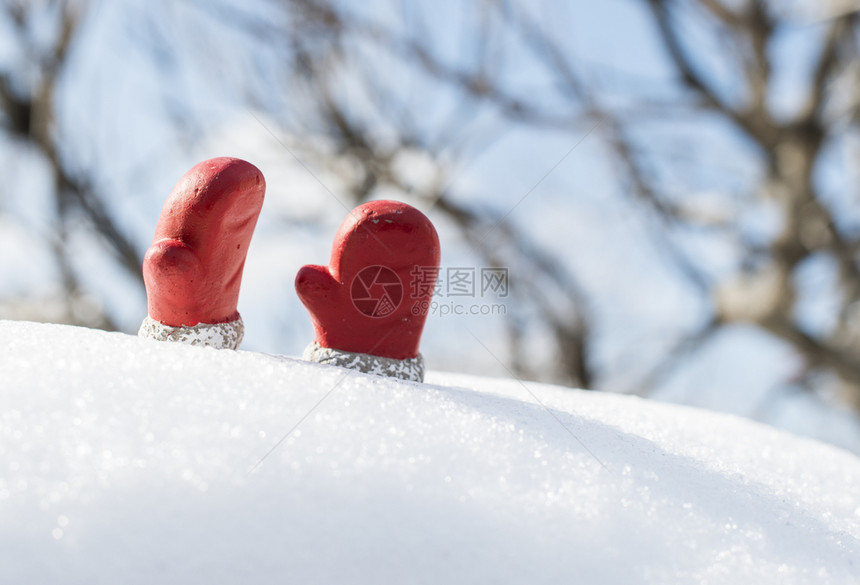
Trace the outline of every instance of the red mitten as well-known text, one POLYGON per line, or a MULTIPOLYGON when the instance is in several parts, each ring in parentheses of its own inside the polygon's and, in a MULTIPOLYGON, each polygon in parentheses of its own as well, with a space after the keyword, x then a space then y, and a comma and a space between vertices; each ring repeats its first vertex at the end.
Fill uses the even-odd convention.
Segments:
POLYGON ((148 315, 138 335, 157 339, 235 349, 240 344, 244 329, 237 307, 244 262, 262 205, 265 191, 265 181, 261 172, 248 162, 236 158, 220 157, 201 162, 186 173, 173 189, 162 210, 151 246, 144 259, 143 273, 148 299, 148 315))
POLYGON ((419 344, 440 261, 440 248, 437 233, 425 215, 411 206, 395 201, 372 201, 353 210, 342 224, 335 237, 329 266, 304 266, 298 272, 295 284, 299 297, 309 312, 315 329, 315 340, 305 352, 305 359, 350 367, 364 371, 419 381, 423 379, 423 361, 419 353, 419 344))

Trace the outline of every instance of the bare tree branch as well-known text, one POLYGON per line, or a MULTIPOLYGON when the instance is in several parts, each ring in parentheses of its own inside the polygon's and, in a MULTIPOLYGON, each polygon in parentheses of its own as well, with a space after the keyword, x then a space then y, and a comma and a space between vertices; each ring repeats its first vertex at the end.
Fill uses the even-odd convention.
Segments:
POLYGON ((669 10, 671 2, 662 0, 648 0, 648 4, 658 26, 659 37, 680 75, 682 82, 702 98, 704 104, 733 122, 739 128, 768 149, 778 140, 768 118, 761 119, 747 111, 736 110, 722 100, 716 91, 695 68, 689 58, 688 53, 683 46, 669 10))
POLYGON ((829 23, 827 32, 825 36, 825 41, 813 71, 812 80, 810 84, 810 93, 799 119, 799 125, 806 126, 812 123, 814 117, 819 115, 831 80, 835 72, 842 64, 839 55, 839 45, 856 26, 857 22, 857 13, 852 13, 835 18, 829 23))
MULTIPOLYGON (((8 123, 7 130, 17 140, 30 144, 41 154, 52 175, 57 219, 58 238, 51 246, 59 268, 63 285, 71 304, 81 295, 80 286, 66 244, 69 224, 77 214, 83 216, 101 237, 107 249, 132 278, 142 285, 141 263, 142 256, 111 214, 106 201, 96 192, 93 179, 81 177, 80 172, 72 170, 72 163, 61 156, 54 118, 57 99, 56 90, 57 81, 65 71, 83 17, 82 6, 75 3, 60 1, 51 6, 57 14, 56 31, 53 42, 46 47, 37 47, 28 21, 39 17, 39 6, 30 4, 6 5, 6 14, 15 24, 19 40, 27 49, 27 53, 39 69, 38 83, 30 89, 24 81, 16 85, 10 72, 0 72, 0 105, 8 123)), ((105 315, 97 315, 96 320, 101 326, 113 326, 112 321, 105 315)))

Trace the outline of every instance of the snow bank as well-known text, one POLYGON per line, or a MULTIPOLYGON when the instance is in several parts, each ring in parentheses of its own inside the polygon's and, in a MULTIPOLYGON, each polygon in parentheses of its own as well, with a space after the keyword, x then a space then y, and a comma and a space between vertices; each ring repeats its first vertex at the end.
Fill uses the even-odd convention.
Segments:
POLYGON ((430 373, 428 385, 399 382, 264 354, 186 347, 66 326, 0 322, 4 346, 0 364, 0 583, 218 584, 223 583, 591 583, 856 583, 860 574, 860 460, 849 453, 736 418, 614 395, 589 393, 542 385, 430 373))

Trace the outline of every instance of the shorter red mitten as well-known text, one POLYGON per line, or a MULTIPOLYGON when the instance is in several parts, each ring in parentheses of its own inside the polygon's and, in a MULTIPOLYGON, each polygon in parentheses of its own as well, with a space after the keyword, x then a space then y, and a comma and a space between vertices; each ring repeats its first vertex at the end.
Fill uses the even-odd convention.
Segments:
POLYGON ((247 162, 236 158, 220 157, 201 162, 186 173, 173 189, 162 210, 151 246, 144 259, 143 273, 148 299, 148 316, 140 328, 139 335, 162 340, 235 349, 241 344, 244 328, 237 306, 244 263, 265 194, 265 181, 259 169, 247 162))
POLYGON ((341 225, 335 237, 329 266, 302 266, 296 277, 296 291, 309 312, 315 329, 315 340, 305 352, 306 359, 350 367, 364 371, 419 381, 423 379, 423 360, 419 352, 419 344, 440 261, 439 240, 435 229, 427 217, 415 208, 400 202, 383 200, 366 203, 353 210, 341 225))

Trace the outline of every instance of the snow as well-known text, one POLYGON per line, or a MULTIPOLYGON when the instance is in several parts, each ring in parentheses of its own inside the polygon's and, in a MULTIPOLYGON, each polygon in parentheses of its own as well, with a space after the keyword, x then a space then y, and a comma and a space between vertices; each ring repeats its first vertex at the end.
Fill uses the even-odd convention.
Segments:
POLYGON ((0 583, 478 583, 848 583, 857 583, 860 566, 860 459, 844 451, 735 417, 622 396, 527 383, 430 372, 427 384, 401 382, 259 353, 190 347, 65 326, 0 321, 3 349, 0 372, 0 583))

